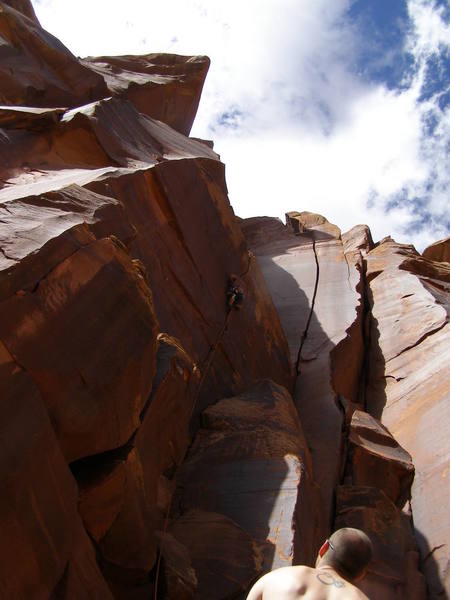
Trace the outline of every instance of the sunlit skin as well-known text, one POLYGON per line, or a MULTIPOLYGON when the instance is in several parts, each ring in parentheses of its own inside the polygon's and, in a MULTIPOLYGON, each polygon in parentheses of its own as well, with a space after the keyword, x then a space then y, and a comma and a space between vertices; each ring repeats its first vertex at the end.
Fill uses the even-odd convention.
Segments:
POLYGON ((369 600, 367 596, 352 584, 365 577, 365 571, 357 578, 351 582, 346 579, 334 568, 328 564, 327 553, 332 551, 327 540, 320 548, 315 567, 297 566, 281 568, 264 575, 252 588, 248 596, 247 600, 347 600, 369 600))

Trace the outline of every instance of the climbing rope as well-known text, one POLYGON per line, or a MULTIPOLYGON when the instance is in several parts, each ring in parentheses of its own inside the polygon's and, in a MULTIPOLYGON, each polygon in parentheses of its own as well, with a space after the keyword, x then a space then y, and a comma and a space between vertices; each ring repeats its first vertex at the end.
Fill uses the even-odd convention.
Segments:
MULTIPOLYGON (((189 422, 194 412, 194 411, 207 374, 208 374, 213 358, 227 328, 229 317, 232 311, 233 304, 227 306, 225 320, 223 325, 217 336, 214 344, 210 346, 208 353, 204 361, 202 373, 199 383, 196 390, 189 418, 189 422)), ((155 576, 154 600, 159 600, 157 599, 160 568, 165 538, 167 533, 167 530, 172 503, 173 493, 170 498, 165 517, 161 538, 155 576)), ((251 261, 255 256, 248 250, 248 261, 246 269, 238 278, 244 278, 250 271, 251 261)), ((175 478, 182 463, 176 468, 173 478, 175 478)))
POLYGON ((254 259, 254 254, 250 251, 249 250, 247 251, 248 255, 248 261, 246 270, 239 276, 240 278, 244 277, 248 274, 250 267, 252 259, 254 259))
POLYGON ((312 247, 315 259, 316 265, 316 276, 315 283, 309 316, 302 335, 301 338, 296 360, 295 369, 295 376, 292 395, 295 402, 296 389, 298 376, 300 373, 299 366, 300 368, 301 357, 303 346, 306 340, 310 324, 314 311, 315 302, 318 288, 320 269, 319 263, 317 255, 316 244, 314 237, 312 239, 312 247))

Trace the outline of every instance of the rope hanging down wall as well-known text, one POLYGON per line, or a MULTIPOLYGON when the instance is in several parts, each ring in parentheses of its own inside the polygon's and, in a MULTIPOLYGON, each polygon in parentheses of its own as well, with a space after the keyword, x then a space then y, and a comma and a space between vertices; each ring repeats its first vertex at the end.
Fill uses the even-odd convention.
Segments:
POLYGON ((320 271, 319 263, 316 248, 316 242, 313 236, 312 241, 312 247, 314 254, 316 265, 316 274, 314 290, 309 315, 301 338, 296 360, 295 369, 295 376, 293 390, 293 397, 295 402, 295 397, 298 375, 300 375, 300 367, 302 350, 307 337, 312 317, 314 310, 315 303, 318 287, 320 271))
MULTIPOLYGON (((230 274, 227 291, 227 303, 225 319, 223 325, 218 334, 215 341, 210 347, 207 355, 202 364, 202 374, 195 393, 189 419, 190 420, 193 414, 201 392, 203 385, 212 363, 216 351, 222 340, 228 324, 229 318, 234 309, 239 309, 243 300, 243 290, 241 298, 235 291, 233 297, 229 293, 230 287, 239 288, 238 281, 243 278, 249 273, 252 260, 255 256, 248 250, 248 263, 245 271, 237 277, 230 274)), ((159 550, 155 577, 154 600, 158 600, 158 587, 161 562, 164 545, 172 503, 172 495, 171 497, 166 512, 159 550)), ((175 479, 182 462, 176 469, 174 475, 175 479)))

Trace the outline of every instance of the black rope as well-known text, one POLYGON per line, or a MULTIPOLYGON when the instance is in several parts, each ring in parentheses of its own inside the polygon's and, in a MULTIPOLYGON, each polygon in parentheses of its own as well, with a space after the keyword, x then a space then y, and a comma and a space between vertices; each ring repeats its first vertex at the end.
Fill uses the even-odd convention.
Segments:
MULTIPOLYGON (((221 342, 224 334, 227 328, 229 317, 232 311, 232 306, 227 306, 225 320, 223 325, 216 338, 215 344, 211 345, 207 355, 204 361, 204 365, 203 372, 198 385, 191 410, 189 422, 191 418, 199 398, 206 376, 208 373, 214 356, 218 346, 221 342)), ((160 569, 162 554, 172 503, 173 493, 170 498, 165 518, 160 544, 155 577, 154 600, 157 600, 158 586, 160 569)), ((251 261, 254 256, 249 250, 248 252, 248 262, 246 270, 239 277, 241 278, 246 276, 250 269, 251 261)), ((182 462, 176 469, 174 475, 175 479, 182 462)))

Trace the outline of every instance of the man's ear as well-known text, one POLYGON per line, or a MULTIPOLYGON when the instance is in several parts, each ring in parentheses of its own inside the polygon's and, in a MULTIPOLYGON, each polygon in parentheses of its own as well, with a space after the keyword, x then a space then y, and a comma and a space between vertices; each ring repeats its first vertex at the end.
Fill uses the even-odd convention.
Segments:
POLYGON ((329 548, 329 544, 328 540, 326 540, 319 550, 319 556, 322 558, 328 549, 329 548))

